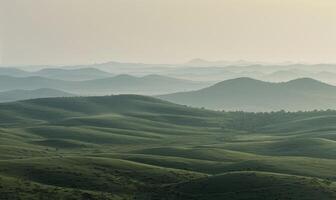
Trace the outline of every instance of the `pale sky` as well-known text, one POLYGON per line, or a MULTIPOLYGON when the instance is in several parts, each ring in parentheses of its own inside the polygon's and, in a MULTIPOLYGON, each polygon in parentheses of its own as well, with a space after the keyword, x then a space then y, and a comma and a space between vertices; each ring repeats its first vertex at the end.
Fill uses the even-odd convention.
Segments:
POLYGON ((317 62, 336 62, 336 0, 331 0, 0 0, 0 29, 0 61, 5 65, 58 64, 73 64, 103 62, 112 60, 130 62, 163 63, 175 63, 184 62, 193 58, 201 58, 211 60, 233 60, 240 59, 277 62, 288 61, 317 62))

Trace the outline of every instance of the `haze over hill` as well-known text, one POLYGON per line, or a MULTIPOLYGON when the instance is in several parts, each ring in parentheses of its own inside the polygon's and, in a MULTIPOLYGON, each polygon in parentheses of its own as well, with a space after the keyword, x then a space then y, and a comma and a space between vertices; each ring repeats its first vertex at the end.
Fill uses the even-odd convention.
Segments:
POLYGON ((336 73, 336 64, 316 64, 282 63, 251 62, 249 61, 208 61, 200 59, 195 59, 181 64, 155 64, 135 63, 109 62, 97 64, 83 65, 53 66, 18 66, 17 68, 11 67, 0 67, 0 75, 5 75, 19 77, 38 76, 55 79, 77 81, 98 79, 110 77, 120 74, 126 74, 134 76, 144 76, 152 74, 196 81, 215 82, 236 78, 245 77, 273 82, 278 82, 287 81, 299 78, 311 78, 331 84, 336 84, 334 77, 336 73))
POLYGON ((218 110, 249 111, 257 112, 266 111, 288 110, 289 111, 304 111, 318 109, 336 109, 336 86, 329 85, 312 79, 306 78, 298 79, 287 82, 277 83, 273 83, 260 81, 249 78, 238 78, 221 82, 209 87, 200 90, 194 91, 163 95, 159 96, 161 98, 172 102, 197 107, 201 107, 218 110))
POLYGON ((336 0, 103 0, 0 0, 0 200, 336 200, 336 0))
POLYGON ((113 74, 94 68, 90 68, 70 69, 50 68, 45 68, 33 73, 33 75, 46 77, 54 79, 66 80, 77 81, 82 81, 89 80, 106 78, 115 76, 113 74))
POLYGON ((0 75, 10 76, 17 77, 26 77, 37 76, 54 79, 65 80, 76 81, 80 81, 105 78, 112 77, 115 75, 95 68, 80 68, 76 69, 62 68, 45 68, 35 71, 27 71, 19 68, 7 67, 0 67, 0 75))
POLYGON ((21 89, 26 90, 33 90, 43 88, 47 88, 66 91, 67 92, 82 95, 104 95, 128 93, 148 95, 161 94, 169 92, 185 91, 202 88, 209 85, 208 83, 178 79, 157 75, 149 75, 142 77, 137 77, 129 75, 118 75, 113 77, 81 81, 74 81, 53 79, 37 76, 18 77, 6 76, 0 76, 0 91, 15 90, 21 89))
POLYGON ((41 98, 61 97, 69 97, 74 96, 76 95, 72 94, 58 90, 45 88, 41 88, 43 89, 29 90, 12 90, 8 91, 0 92, 0 102, 7 102, 23 100, 41 98))
MULTIPOLYGON (((22 70, 28 68, 9 68, 11 67, 0 68, 0 91, 15 90, 34 90, 42 88, 47 88, 65 91, 69 93, 84 95, 136 94, 149 95, 158 95, 179 92, 185 92, 202 89, 218 82, 244 77, 265 81, 274 82, 287 82, 295 79, 312 78, 330 84, 336 84, 334 77, 336 74, 335 65, 329 64, 309 65, 305 64, 283 63, 273 64, 269 63, 241 61, 208 61, 200 59, 195 59, 186 63, 173 65, 163 64, 158 65, 154 64, 110 62, 99 64, 71 66, 63 66, 59 67, 51 66, 35 71, 22 70)), ((334 108, 331 98, 324 96, 310 98, 311 102, 304 104, 297 108, 293 108, 305 97, 291 97, 276 106, 267 105, 272 98, 277 96, 277 94, 268 95, 265 93, 266 98, 265 105, 262 105, 265 100, 253 100, 254 97, 243 98, 252 100, 244 106, 235 106, 231 105, 221 106, 214 102, 215 105, 208 105, 199 103, 190 105, 212 108, 213 109, 240 109, 252 111, 259 111, 285 109, 294 110, 322 108, 334 108), (314 107, 309 108, 310 105, 314 107)), ((233 101, 235 102, 234 95, 230 95, 233 101)), ((181 101, 175 101, 188 104, 189 102, 181 101)), ((219 102, 222 97, 218 97, 219 102)), ((255 88, 257 91, 261 88, 255 88)), ((243 101, 237 101, 243 104, 243 101)), ((278 91, 279 94, 284 92, 278 91)))

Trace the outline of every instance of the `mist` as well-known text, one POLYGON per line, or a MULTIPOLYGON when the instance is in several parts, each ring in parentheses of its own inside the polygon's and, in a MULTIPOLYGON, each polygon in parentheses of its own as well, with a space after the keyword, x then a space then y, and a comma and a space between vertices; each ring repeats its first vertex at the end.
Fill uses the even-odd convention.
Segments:
POLYGON ((170 1, 160 0, 56 0, 45 1, 41 0, 1 0, 2 16, 1 27, 5 27, 0 39, 3 40, 2 65, 41 65, 60 64, 64 65, 98 63, 114 60, 126 62, 165 63, 180 63, 195 58, 202 58, 210 60, 250 60, 280 62, 288 61, 318 63, 325 62, 336 62, 334 54, 336 50, 335 2, 331 0, 318 1, 306 0, 256 0, 252 1, 238 0, 221 1, 217 0, 174 0, 170 1))

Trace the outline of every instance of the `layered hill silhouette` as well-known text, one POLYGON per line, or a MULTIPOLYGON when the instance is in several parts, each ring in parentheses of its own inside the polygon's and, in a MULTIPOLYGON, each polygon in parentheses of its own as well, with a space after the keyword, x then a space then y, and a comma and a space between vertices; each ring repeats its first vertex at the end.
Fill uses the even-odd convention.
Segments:
POLYGON ((0 75, 3 76, 24 77, 28 77, 37 76, 54 79, 64 80, 77 81, 81 81, 97 79, 106 78, 114 76, 114 75, 108 72, 104 71, 94 68, 90 67, 73 69, 59 68, 46 68, 36 71, 28 71, 16 68, 10 67, 0 67, 0 75))
POLYGON ((238 78, 221 82, 209 87, 199 90, 187 92, 182 92, 158 96, 162 99, 181 104, 197 107, 201 107, 218 110, 243 111, 276 111, 280 110, 297 111, 302 111, 318 109, 336 109, 336 87, 308 78, 303 78, 281 83, 275 83, 265 82, 249 78, 238 78))
POLYGON ((33 73, 33 75, 46 77, 48 78, 64 80, 77 81, 83 81, 87 80, 100 79, 104 78, 113 77, 114 75, 108 72, 103 71, 95 68, 88 68, 70 69, 50 68, 46 68, 33 73))
POLYGON ((71 93, 86 95, 97 95, 118 94, 125 93, 142 94, 147 95, 168 93, 170 92, 185 91, 202 88, 208 85, 207 83, 197 82, 186 80, 172 78, 164 76, 154 75, 149 75, 141 77, 137 77, 128 75, 119 75, 113 77, 82 81, 74 81, 54 79, 38 76, 21 77, 5 76, 0 76, 0 91, 15 90, 19 89, 28 90, 34 90, 42 88, 47 88, 65 91, 71 93))
POLYGON ((23 100, 39 98, 43 98, 60 97, 67 97, 76 96, 73 94, 69 93, 58 90, 45 88, 40 88, 42 89, 30 90, 13 90, 2 92, 0 92, 0 102, 7 102, 23 100))

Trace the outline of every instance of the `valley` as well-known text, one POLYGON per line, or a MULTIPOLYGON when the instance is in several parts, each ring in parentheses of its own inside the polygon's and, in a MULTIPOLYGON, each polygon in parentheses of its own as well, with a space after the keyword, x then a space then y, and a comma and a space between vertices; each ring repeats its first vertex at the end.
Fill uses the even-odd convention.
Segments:
POLYGON ((336 195, 336 174, 333 170, 336 166, 336 142, 335 127, 336 111, 322 111, 289 113, 284 111, 268 113, 220 112, 188 107, 149 97, 134 95, 118 95, 101 97, 71 97, 39 99, 0 104, 0 138, 0 171, 1 183, 0 191, 4 199, 40 199, 46 196, 50 199, 206 199, 277 199, 334 199, 336 195))

